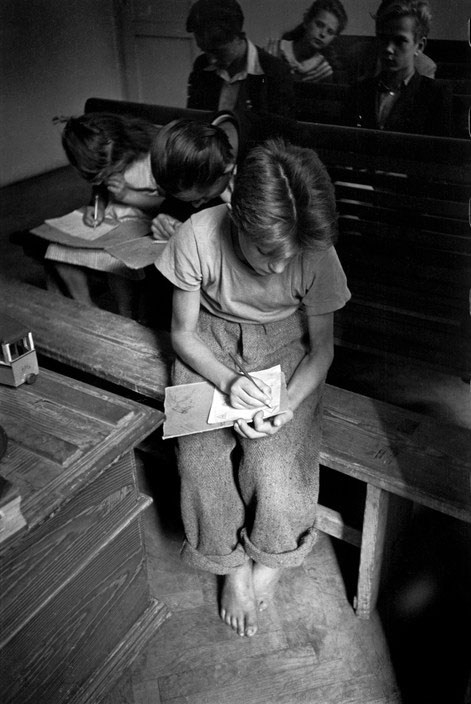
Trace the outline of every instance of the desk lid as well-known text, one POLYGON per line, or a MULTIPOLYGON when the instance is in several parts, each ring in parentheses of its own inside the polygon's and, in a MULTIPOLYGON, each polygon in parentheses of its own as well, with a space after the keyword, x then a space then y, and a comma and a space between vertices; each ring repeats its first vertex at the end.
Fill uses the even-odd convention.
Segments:
POLYGON ((0 461, 0 474, 16 487, 21 497, 21 511, 30 529, 40 523, 67 501, 87 483, 91 481, 116 459, 131 449, 162 423, 163 415, 160 411, 149 408, 138 403, 41 368, 36 384, 17 387, 0 386, 0 423, 9 438, 7 452, 0 461))

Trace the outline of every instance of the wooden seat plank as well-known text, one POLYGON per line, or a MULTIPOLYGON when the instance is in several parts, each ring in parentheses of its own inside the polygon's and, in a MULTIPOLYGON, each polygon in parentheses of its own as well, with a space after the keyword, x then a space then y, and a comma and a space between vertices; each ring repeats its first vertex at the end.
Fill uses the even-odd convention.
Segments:
POLYGON ((167 382, 168 359, 171 349, 168 335, 161 333, 157 336, 149 329, 132 320, 98 309, 91 309, 72 300, 29 285, 0 279, 0 295, 4 303, 4 311, 22 322, 32 330, 37 349, 45 356, 129 389, 150 399, 163 401, 163 391, 167 382))

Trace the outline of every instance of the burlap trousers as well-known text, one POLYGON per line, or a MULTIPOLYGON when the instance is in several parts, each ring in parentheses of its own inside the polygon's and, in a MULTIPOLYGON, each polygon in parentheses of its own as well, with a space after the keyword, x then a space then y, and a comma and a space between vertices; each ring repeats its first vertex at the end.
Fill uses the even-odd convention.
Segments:
MULTIPOLYGON (((318 462, 321 427, 321 412, 320 394, 312 394, 296 410, 292 421, 283 426, 274 436, 255 440, 241 439, 231 427, 179 438, 177 453, 181 485, 181 507, 185 533, 182 556, 190 564, 216 574, 228 574, 250 558, 269 567, 299 566, 312 547, 317 535, 314 526, 318 493, 319 469, 318 462)), ((218 358, 229 366, 234 367, 228 353, 237 354, 250 371, 267 368, 279 363, 288 381, 306 352, 306 318, 299 312, 283 321, 267 324, 237 324, 218 318, 203 311, 200 315, 199 334, 218 358)), ((177 359, 174 367, 173 384, 179 384, 201 381, 201 377, 177 359)))

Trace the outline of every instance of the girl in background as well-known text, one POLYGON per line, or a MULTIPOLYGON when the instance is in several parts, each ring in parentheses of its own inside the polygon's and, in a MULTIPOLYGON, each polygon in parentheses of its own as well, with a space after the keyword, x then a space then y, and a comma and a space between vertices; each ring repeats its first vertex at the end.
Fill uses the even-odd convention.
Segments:
POLYGON ((331 78, 334 72, 335 64, 335 56, 331 49, 331 45, 334 40, 346 27, 348 18, 342 3, 338 0, 316 0, 304 14, 303 21, 292 30, 284 33, 281 40, 269 40, 267 50, 271 54, 281 57, 287 62, 291 69, 294 79, 301 82, 317 82, 331 78))

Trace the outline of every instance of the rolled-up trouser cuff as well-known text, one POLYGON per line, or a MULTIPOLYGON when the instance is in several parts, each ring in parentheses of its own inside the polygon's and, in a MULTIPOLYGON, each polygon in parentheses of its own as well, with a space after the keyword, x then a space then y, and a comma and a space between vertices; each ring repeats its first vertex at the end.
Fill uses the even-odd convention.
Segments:
POLYGON ((266 566, 274 569, 279 568, 295 567, 301 565, 307 555, 311 550, 317 539, 318 533, 314 527, 310 527, 301 537, 297 548, 291 551, 273 554, 259 550, 250 540, 247 535, 245 527, 241 532, 241 538, 246 553, 254 562, 258 562, 266 566))
POLYGON ((193 567, 207 571, 214 574, 224 575, 234 571, 242 566, 250 559, 243 549, 242 545, 238 544, 234 550, 229 555, 207 555, 203 554, 194 548, 185 540, 181 549, 181 555, 185 563, 193 567))

